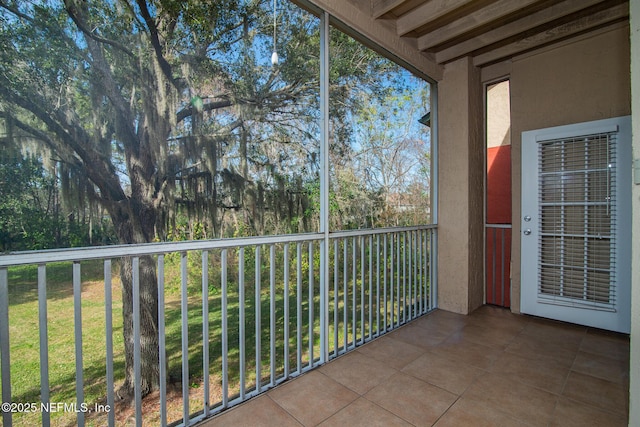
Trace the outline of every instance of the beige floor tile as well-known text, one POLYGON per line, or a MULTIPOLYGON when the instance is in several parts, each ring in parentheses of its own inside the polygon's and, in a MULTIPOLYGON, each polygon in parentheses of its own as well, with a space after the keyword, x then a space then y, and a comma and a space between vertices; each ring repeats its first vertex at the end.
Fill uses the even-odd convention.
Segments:
POLYGON ((628 388, 620 384, 577 372, 570 372, 568 379, 562 394, 563 396, 585 404, 611 412, 619 414, 623 416, 628 413, 628 388))
POLYGON ((626 416, 615 414, 601 410, 592 406, 573 401, 565 398, 560 398, 550 424, 551 427, 582 427, 587 426, 610 427, 625 427, 628 425, 626 416))
POLYGON ((572 371, 578 372, 624 385, 628 380, 629 371, 628 362, 615 359, 602 355, 579 351, 572 367, 572 371))
POLYGON ((355 351, 334 360, 320 368, 320 372, 324 373, 329 377, 359 394, 363 394, 379 384, 398 371, 382 362, 355 351))
POLYGON ((364 397, 405 420, 417 426, 429 426, 436 422, 455 401, 458 396, 403 373, 398 373, 370 391, 364 397))
POLYGON ((515 338, 519 333, 519 331, 506 329, 507 328, 496 328, 488 327, 485 325, 480 326, 477 324, 468 324, 459 331, 453 334, 454 335, 472 342, 483 345, 503 349, 507 347, 515 338))
POLYGON ((227 411, 200 425, 200 427, 236 426, 257 427, 261 426, 270 427, 270 426, 277 427, 302 426, 293 417, 266 395, 262 395, 243 404, 227 411))
POLYGON ((342 426, 356 427, 360 426, 365 427, 411 427, 411 424, 397 416, 364 398, 360 398, 319 425, 323 427, 344 427, 342 426))
POLYGON ((433 353, 449 359, 456 360, 476 367, 482 369, 487 369, 491 367, 502 353, 501 349, 481 344, 471 341, 464 337, 457 334, 452 334, 448 339, 432 350, 433 353))
POLYGON ((630 353, 629 351, 630 345, 629 337, 626 335, 618 334, 599 330, 589 329, 581 345, 580 350, 588 353, 602 355, 607 357, 625 362, 628 362, 630 353))
POLYGON ((547 341, 543 338, 520 334, 509 344, 505 350, 506 352, 516 354, 525 357, 545 361, 551 359, 570 368, 574 361, 578 351, 578 347, 573 344, 567 346, 547 341))
POLYGON ((446 323, 465 324, 468 320, 468 316, 444 310, 435 310, 424 318, 429 318, 430 320, 448 322, 446 323))
POLYGON ((406 366, 403 370, 403 372, 453 393, 459 395, 463 393, 478 375, 482 374, 484 371, 476 367, 448 358, 431 353, 425 353, 425 354, 406 366))
POLYGON ((394 338, 392 333, 379 338, 357 349, 356 352, 360 353, 373 358, 395 369, 401 369, 424 353, 425 349, 394 338))
POLYGON ((468 316, 458 314, 440 310, 436 310, 428 315, 420 318, 411 323, 414 325, 430 331, 443 333, 447 335, 456 332, 464 327, 467 323, 469 319, 468 316))
POLYGON ((436 327, 432 329, 426 328, 417 324, 413 323, 408 325, 404 326, 393 332, 393 338, 424 349, 429 349, 437 346, 443 342, 449 335, 436 327))
POLYGON ((435 425, 437 427, 511 427, 526 427, 528 425, 492 407, 486 406, 472 400, 463 397, 458 400, 438 421, 435 425))
POLYGON ((556 394, 560 394, 563 388, 570 371, 569 364, 559 362, 551 358, 544 360, 538 358, 505 352, 500 357, 490 369, 491 372, 502 374, 510 377, 513 381, 517 381, 556 394))
POLYGON ((507 310, 497 307, 485 305, 479 308, 469 315, 467 325, 477 325, 482 327, 514 333, 518 333, 522 331, 530 320, 530 318, 526 316, 514 314, 507 310))
POLYGON ((315 370, 269 392, 267 396, 271 398, 302 424, 306 426, 314 426, 333 415, 338 411, 357 399, 358 394, 350 390, 319 371, 315 370))
POLYGON ((507 414, 519 420, 535 426, 546 426, 550 420, 556 404, 557 396, 546 391, 535 388, 525 384, 513 381, 510 377, 498 374, 486 373, 475 380, 462 397, 471 399, 482 405, 488 406, 507 414))
POLYGON ((538 318, 533 318, 522 331, 523 335, 534 337, 542 340, 548 343, 562 346, 568 349, 573 349, 578 350, 586 334, 587 328, 582 326, 570 324, 562 322, 538 318))

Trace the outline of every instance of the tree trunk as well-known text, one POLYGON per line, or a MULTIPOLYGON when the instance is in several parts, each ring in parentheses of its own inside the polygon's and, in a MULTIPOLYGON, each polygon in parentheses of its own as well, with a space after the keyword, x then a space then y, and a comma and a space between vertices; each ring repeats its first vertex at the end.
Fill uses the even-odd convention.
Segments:
MULTIPOLYGON (((158 294, 156 264, 154 257, 150 256, 139 256, 138 268, 134 270, 133 256, 120 259, 120 273, 122 285, 123 325, 125 364, 125 381, 116 394, 122 399, 129 400, 135 396, 135 371, 134 346, 137 341, 140 345, 140 390, 142 398, 160 387, 159 366, 158 305, 158 294), (134 284, 138 285, 140 301, 139 310, 140 316, 139 335, 134 334, 134 284)), ((126 213, 119 210, 111 211, 112 220, 119 225, 116 229, 121 243, 125 244, 150 242, 153 231, 155 212, 150 208, 141 208, 137 209, 127 209, 126 213)))
POLYGON ((133 258, 122 258, 121 263, 121 276, 123 287, 123 328, 125 351, 125 381, 117 394, 122 398, 129 398, 133 396, 135 391, 134 345, 137 340, 140 344, 140 361, 141 395, 145 396, 159 387, 159 355, 158 332, 158 294, 156 270, 154 259, 150 256, 139 257, 139 271, 133 271, 133 258), (134 316, 133 283, 134 273, 138 274, 140 301, 140 335, 136 337, 134 333, 134 316))

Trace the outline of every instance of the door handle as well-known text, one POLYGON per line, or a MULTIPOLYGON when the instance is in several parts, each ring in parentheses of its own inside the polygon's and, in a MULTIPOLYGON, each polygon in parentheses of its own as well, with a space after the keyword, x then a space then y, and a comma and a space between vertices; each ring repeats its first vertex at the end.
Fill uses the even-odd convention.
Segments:
POLYGON ((524 235, 528 235, 527 236, 531 234, 531 229, 527 228, 529 229, 526 229, 523 231, 524 235))

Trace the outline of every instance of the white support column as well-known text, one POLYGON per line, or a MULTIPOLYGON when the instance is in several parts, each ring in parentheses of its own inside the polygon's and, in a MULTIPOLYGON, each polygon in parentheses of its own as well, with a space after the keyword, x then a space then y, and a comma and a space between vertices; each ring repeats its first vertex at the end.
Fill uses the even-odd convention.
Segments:
POLYGON ((328 361, 328 325, 329 271, 329 164, 329 49, 330 42, 329 15, 326 11, 321 17, 320 32, 320 97, 321 129, 320 152, 320 231, 324 236, 321 246, 320 259, 320 337, 321 345, 320 364, 328 361))

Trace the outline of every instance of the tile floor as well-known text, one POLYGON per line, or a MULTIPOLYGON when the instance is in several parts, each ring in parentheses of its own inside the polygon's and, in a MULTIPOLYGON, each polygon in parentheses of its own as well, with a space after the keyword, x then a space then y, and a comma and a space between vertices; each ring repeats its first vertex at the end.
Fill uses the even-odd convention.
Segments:
POLYGON ((486 306, 466 317, 444 311, 436 311, 363 346, 323 366, 204 422, 201 426, 433 426, 627 426, 629 337, 584 327, 513 314, 504 309, 486 306))

